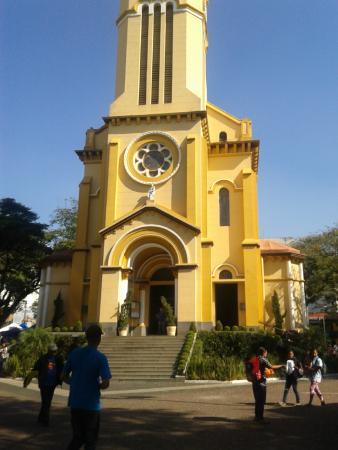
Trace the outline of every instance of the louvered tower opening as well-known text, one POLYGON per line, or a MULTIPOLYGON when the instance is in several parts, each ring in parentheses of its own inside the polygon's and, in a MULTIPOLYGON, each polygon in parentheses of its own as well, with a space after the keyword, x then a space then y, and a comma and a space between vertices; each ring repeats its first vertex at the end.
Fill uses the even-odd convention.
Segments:
POLYGON ((139 105, 145 105, 147 100, 147 67, 148 53, 149 17, 149 7, 145 4, 142 9, 142 19, 141 42, 140 67, 139 92, 139 105))
POLYGON ((173 70, 173 5, 168 3, 166 11, 166 34, 165 57, 165 74, 164 97, 164 103, 172 103, 172 92, 173 70))
POLYGON ((159 104, 159 95, 160 73, 160 62, 161 40, 161 5, 156 4, 154 10, 154 22, 153 45, 153 54, 152 77, 152 104, 159 104))

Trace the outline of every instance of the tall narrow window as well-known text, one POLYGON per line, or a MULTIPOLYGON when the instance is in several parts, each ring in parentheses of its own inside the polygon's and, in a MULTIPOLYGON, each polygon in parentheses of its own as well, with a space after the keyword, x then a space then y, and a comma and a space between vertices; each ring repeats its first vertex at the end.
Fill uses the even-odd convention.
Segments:
POLYGON ((147 71, 148 49, 148 39, 149 17, 149 7, 145 4, 142 9, 142 19, 141 42, 140 65, 139 93, 139 105, 146 105, 147 95, 147 71))
POLYGON ((166 37, 165 60, 165 78, 164 95, 164 99, 165 103, 172 103, 172 92, 173 70, 173 5, 168 3, 166 11, 166 37))
POLYGON ((219 200, 220 220, 220 226, 229 226, 230 224, 230 209, 229 196, 229 192, 227 189, 223 188, 219 191, 219 200))
POLYGON ((154 22, 153 45, 153 55, 152 78, 152 104, 159 104, 159 90, 160 68, 160 53, 161 47, 160 49, 161 35, 161 5, 156 3, 154 10, 154 22))

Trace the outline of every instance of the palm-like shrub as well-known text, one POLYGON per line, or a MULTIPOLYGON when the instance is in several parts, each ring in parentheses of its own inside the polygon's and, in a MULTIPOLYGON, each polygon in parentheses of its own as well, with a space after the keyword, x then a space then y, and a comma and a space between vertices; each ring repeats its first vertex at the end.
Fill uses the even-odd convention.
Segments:
POLYGON ((48 351, 48 347, 53 341, 52 337, 50 333, 44 329, 40 328, 36 328, 27 330, 21 333, 17 343, 15 346, 14 352, 18 359, 19 359, 22 373, 21 376, 26 376, 33 366, 39 357, 48 351))
POLYGON ((166 320, 166 325, 169 326, 176 326, 176 324, 177 320, 175 314, 174 316, 174 311, 172 305, 167 302, 166 298, 162 296, 161 298, 161 302, 166 320))

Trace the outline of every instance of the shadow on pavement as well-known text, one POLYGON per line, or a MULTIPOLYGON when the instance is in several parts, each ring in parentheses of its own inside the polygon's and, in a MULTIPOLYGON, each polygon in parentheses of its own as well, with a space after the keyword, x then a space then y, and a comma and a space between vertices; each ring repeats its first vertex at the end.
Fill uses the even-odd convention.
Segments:
MULTIPOLYGON (((106 408, 102 413, 102 424, 98 449, 115 450, 149 450, 154 449, 167 450, 175 448, 186 450, 218 450, 222 449, 255 450, 266 448, 273 450, 298 450, 302 448, 309 450, 336 449, 338 444, 338 404, 330 404, 324 407, 269 408, 267 415, 271 425, 258 425, 250 420, 213 416, 208 409, 205 415, 191 417, 186 413, 161 409, 106 408)), ((4 450, 14 449, 25 450, 65 450, 71 434, 69 422, 69 411, 63 407, 52 407, 51 426, 47 428, 41 428, 36 423, 39 403, 31 401, 20 401, 2 397, 0 401, 1 406, 0 415, 0 448, 4 450)), ((224 412, 227 417, 231 411, 231 406, 224 406, 224 412)))

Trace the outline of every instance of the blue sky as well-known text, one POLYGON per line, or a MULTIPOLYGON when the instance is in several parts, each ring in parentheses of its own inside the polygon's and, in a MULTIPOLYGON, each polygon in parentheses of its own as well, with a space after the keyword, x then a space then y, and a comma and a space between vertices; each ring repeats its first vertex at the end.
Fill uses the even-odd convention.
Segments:
MULTIPOLYGON (((210 0, 209 15, 208 90, 209 100, 238 117, 250 117, 253 121, 255 138, 261 139, 259 180, 260 232, 262 237, 299 236, 319 231, 337 222, 338 176, 338 4, 337 0, 210 0)), ((83 167, 73 151, 83 147, 86 128, 100 126, 114 95, 117 0, 0 0, 0 7, 0 197, 9 196, 32 208, 47 223, 54 209, 65 204, 65 199, 77 196, 79 182, 83 174, 83 167)))

